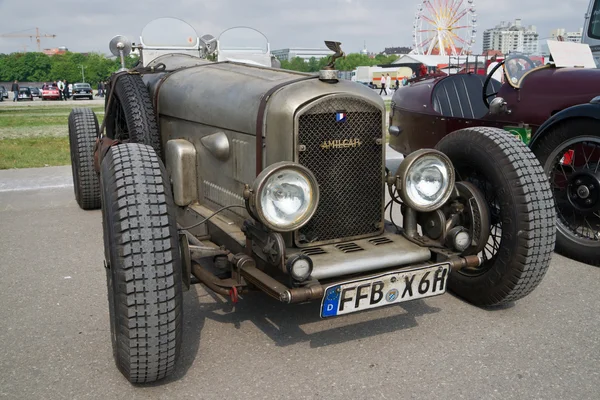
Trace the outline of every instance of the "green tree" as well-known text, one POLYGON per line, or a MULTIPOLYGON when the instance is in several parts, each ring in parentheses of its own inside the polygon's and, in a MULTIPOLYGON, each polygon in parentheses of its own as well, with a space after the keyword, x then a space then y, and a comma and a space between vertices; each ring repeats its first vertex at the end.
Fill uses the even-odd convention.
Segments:
MULTIPOLYGON (((374 58, 358 53, 351 53, 344 58, 336 60, 336 69, 344 71, 351 71, 360 66, 371 66, 389 64, 393 63, 397 58, 397 56, 378 55, 374 58)), ((284 60, 281 64, 281 68, 291 70, 303 72, 317 72, 329 63, 329 57, 325 57, 318 60, 312 58, 307 62, 300 58, 296 57, 290 61, 284 60)))
MULTIPOLYGON (((17 80, 21 82, 51 82, 60 79, 66 80, 72 83, 83 81, 82 68, 85 76, 85 81, 95 86, 101 80, 105 80, 114 72, 120 68, 120 60, 113 58, 109 58, 99 53, 77 53, 67 52, 63 54, 49 56, 42 53, 31 52, 25 53, 0 54, 0 80, 5 81, 17 80)), ((126 67, 131 68, 137 63, 139 57, 126 57, 126 67)))

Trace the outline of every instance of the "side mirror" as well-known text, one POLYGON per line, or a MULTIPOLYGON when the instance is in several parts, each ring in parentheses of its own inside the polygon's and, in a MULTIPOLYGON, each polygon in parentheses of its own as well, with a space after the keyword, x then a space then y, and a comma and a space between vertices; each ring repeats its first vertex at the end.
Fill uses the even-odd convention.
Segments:
POLYGON ((496 97, 490 102, 490 106, 489 108, 490 114, 495 115, 506 114, 510 114, 511 111, 508 108, 508 103, 501 97, 496 97))

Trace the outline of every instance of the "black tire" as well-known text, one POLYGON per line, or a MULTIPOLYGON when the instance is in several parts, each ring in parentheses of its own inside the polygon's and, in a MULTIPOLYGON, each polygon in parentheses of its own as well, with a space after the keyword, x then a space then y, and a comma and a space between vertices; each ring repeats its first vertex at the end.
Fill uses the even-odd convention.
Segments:
POLYGON ((501 129, 477 127, 456 131, 447 136, 438 143, 437 148, 449 156, 455 167, 457 181, 466 180, 476 185, 486 197, 490 214, 490 240, 481 254, 485 262, 479 267, 454 273, 449 276, 448 288, 459 296, 478 306, 497 306, 523 298, 535 289, 544 276, 549 266, 555 243, 555 218, 554 203, 547 179, 539 162, 531 151, 521 142, 501 129))
POLYGON ((173 371, 180 352, 182 337, 182 296, 181 263, 173 201, 165 168, 153 149, 147 145, 129 143, 112 147, 103 160, 101 167, 102 208, 108 293, 113 351, 116 366, 131 383, 149 383, 169 376, 173 371))
POLYGON ((534 145, 533 150, 543 166, 545 172, 549 177, 556 203, 557 221, 557 234, 556 251, 570 258, 593 265, 600 266, 600 194, 598 185, 591 184, 588 196, 590 201, 594 200, 589 210, 576 207, 568 198, 568 183, 572 183, 575 172, 588 172, 596 176, 596 182, 600 175, 600 121, 589 119, 574 119, 559 123, 544 134, 534 145), (574 156, 573 164, 578 166, 561 165, 560 160, 571 149, 574 156))
POLYGON ((126 74, 118 77, 110 89, 113 93, 113 98, 110 107, 106 112, 106 133, 109 138, 136 143, 142 143, 150 146, 154 148, 158 154, 161 154, 161 144, 157 120, 154 110, 152 101, 144 83, 139 75, 131 74, 126 74))
POLYGON ((98 121, 95 114, 91 109, 85 108, 76 108, 71 111, 68 122, 71 162, 75 197, 78 204, 83 210, 91 210, 101 208, 100 191, 100 186, 98 176, 94 168, 94 147, 99 131, 98 121))

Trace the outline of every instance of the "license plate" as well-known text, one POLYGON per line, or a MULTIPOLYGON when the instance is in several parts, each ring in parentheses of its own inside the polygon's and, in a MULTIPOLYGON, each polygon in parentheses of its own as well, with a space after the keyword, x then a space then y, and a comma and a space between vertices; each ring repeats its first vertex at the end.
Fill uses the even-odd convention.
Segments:
POLYGON ((415 269, 389 272, 378 276, 338 284, 327 287, 322 301, 321 312, 321 317, 326 318, 408 301, 412 300, 440 295, 446 292, 446 283, 450 268, 449 263, 445 263, 415 269))

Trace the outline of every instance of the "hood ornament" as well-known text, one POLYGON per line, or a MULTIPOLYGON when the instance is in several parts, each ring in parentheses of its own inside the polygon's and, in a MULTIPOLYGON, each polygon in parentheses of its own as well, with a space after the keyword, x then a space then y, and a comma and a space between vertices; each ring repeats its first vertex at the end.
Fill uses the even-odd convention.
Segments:
POLYGON ((335 68, 335 61, 340 58, 345 58, 345 54, 341 48, 341 42, 329 41, 324 41, 327 48, 334 52, 331 56, 328 64, 323 69, 319 71, 319 80, 329 83, 337 83, 338 81, 337 71, 335 68))

